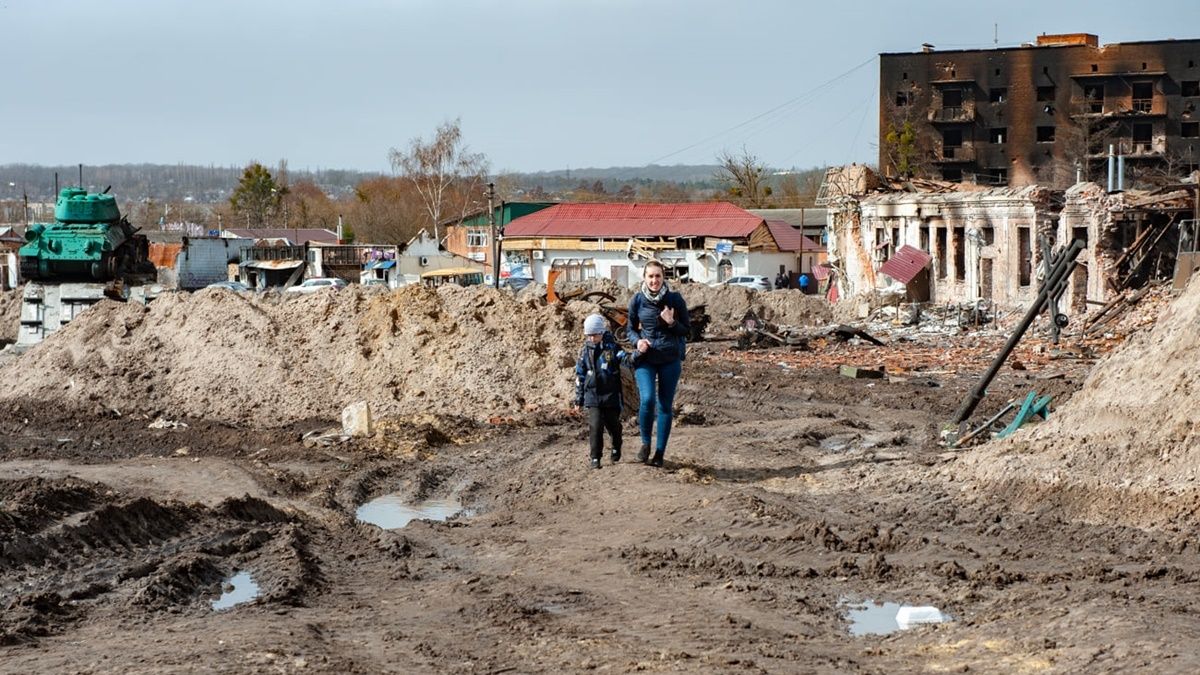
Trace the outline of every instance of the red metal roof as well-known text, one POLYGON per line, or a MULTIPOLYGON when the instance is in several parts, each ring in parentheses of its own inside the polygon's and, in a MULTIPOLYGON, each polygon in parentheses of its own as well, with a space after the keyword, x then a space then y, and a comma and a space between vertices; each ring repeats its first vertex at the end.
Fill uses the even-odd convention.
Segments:
POLYGON ((767 226, 781 251, 821 251, 822 247, 811 239, 803 235, 800 229, 783 220, 765 220, 767 226))
POLYGON ((504 237, 611 237, 656 236, 676 237, 685 236, 746 237, 764 222, 762 218, 726 202, 705 203, 645 204, 611 203, 569 203, 559 204, 513 220, 504 230, 504 237))
POLYGON ((894 255, 881 266, 879 271, 889 276, 903 284, 909 283, 923 269, 930 263, 932 257, 924 251, 908 245, 902 245, 894 255))

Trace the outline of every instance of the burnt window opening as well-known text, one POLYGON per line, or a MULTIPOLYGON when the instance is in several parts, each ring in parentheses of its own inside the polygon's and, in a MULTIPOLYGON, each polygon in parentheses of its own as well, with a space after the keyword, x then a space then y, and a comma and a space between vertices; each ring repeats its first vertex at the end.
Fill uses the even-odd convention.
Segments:
POLYGON ((989 226, 981 229, 982 237, 982 242, 984 246, 990 246, 994 244, 995 240, 995 231, 993 227, 989 226))
POLYGON ((1051 102, 1055 100, 1055 87, 1051 85, 1049 86, 1038 86, 1036 90, 1036 100, 1039 102, 1051 102))
POLYGON ((908 80, 908 76, 906 72, 903 72, 902 75, 902 80, 908 80))
POLYGON ((1149 144, 1152 139, 1152 124, 1148 123, 1134 123, 1132 126, 1132 139, 1135 144, 1149 144))
POLYGON ((1145 62, 1144 61, 1141 65, 1141 69, 1143 70, 1147 70, 1147 63, 1145 62))
POLYGON ((1181 95, 1187 97, 1193 97, 1200 96, 1200 81, 1181 81, 1181 95))
POLYGON ((1200 138, 1200 122, 1183 122, 1181 125, 1181 137, 1188 138, 1200 138))
POLYGON ((992 88, 989 92, 989 101, 993 103, 1001 103, 1006 101, 1007 97, 1007 88, 1000 87, 1002 88, 992 88))
POLYGON ((936 234, 937 261, 938 265, 937 279, 945 279, 947 275, 946 263, 947 237, 946 227, 936 227, 936 234))
MULTIPOLYGON (((957 167, 953 168, 947 167, 948 168, 943 168, 941 172, 943 180, 953 182, 962 182, 962 169, 957 167)), ((927 239, 925 243, 927 247, 927 239)))
POLYGON ((899 248, 901 244, 901 230, 897 227, 893 227, 891 230, 891 242, 892 252, 899 248))
POLYGON ((1055 139, 1055 126, 1038 126, 1036 129, 1036 142, 1041 143, 1052 143, 1055 139))
POLYGON ((896 106, 901 107, 907 106, 911 104, 910 94, 907 92, 901 91, 896 93, 896 106))
POLYGON ((1152 108, 1153 90, 1153 82, 1134 82, 1132 85, 1132 107, 1134 111, 1141 112, 1150 112, 1152 108))
POLYGON ((1074 227, 1072 230, 1072 235, 1073 239, 1080 240, 1086 248, 1088 241, 1088 227, 1074 227))
POLYGON ((963 100, 963 93, 961 89, 946 89, 942 91, 942 108, 961 108, 963 100))
POLYGON ((1049 70, 1048 66, 1043 66, 1043 74, 1049 75, 1049 70))
POLYGON ((956 77, 956 71, 953 69, 951 69, 950 72, 950 76, 952 77, 956 77))
POLYGON ((1027 287, 1031 285, 1032 277, 1032 263, 1031 232, 1030 228, 1026 227, 1018 227, 1018 267, 1019 285, 1022 287, 1027 287))
POLYGON ((994 75, 998 76, 1001 74, 1001 70, 998 68, 997 67, 994 71, 994 75))
POLYGON ((1104 104, 1105 92, 1104 85, 1100 84, 1094 84, 1090 85, 1084 85, 1083 90, 1084 99, 1086 100, 1087 109, 1089 113, 1102 113, 1104 104))
POLYGON ((995 185, 1006 185, 1008 181, 1008 168, 986 168, 979 176, 981 183, 995 185))
POLYGON ((1091 72, 1096 73, 1094 72, 1098 72, 1098 64, 1091 64, 1090 67, 1091 72))
POLYGON ((959 281, 965 281, 966 273, 966 257, 965 253, 966 247, 965 227, 954 227, 954 241, 955 251, 954 255, 955 267, 955 279, 959 281))
POLYGON ((1001 127, 999 128, 991 128, 989 132, 989 142, 995 144, 1005 144, 1007 133, 1007 127, 1001 127))
POLYGON ((961 129, 947 129, 942 131, 942 154, 943 158, 950 159, 955 158, 958 149, 962 147, 963 143, 963 134, 961 129))

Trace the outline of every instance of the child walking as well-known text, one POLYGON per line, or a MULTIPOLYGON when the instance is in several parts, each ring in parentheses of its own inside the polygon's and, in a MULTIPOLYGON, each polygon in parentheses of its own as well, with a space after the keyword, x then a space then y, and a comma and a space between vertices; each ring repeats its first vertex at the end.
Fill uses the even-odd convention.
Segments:
POLYGON ((603 316, 599 314, 591 314, 584 321, 584 345, 576 365, 575 406, 588 409, 590 454, 590 462, 593 469, 600 469, 603 443, 603 433, 606 428, 612 440, 611 460, 614 464, 621 458, 622 434, 620 416, 622 404, 621 364, 629 359, 629 355, 620 349, 603 316))

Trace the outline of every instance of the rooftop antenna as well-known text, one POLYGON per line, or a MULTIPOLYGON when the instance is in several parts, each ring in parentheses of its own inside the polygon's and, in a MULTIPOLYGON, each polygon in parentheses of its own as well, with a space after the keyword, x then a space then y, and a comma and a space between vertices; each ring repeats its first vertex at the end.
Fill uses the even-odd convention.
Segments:
POLYGON ((84 187, 83 178, 83 170, 82 168, 83 166, 81 162, 78 166, 79 183, 79 187, 82 189, 84 187))
POLYGON ((998 22, 994 24, 994 45, 998 45, 998 22))

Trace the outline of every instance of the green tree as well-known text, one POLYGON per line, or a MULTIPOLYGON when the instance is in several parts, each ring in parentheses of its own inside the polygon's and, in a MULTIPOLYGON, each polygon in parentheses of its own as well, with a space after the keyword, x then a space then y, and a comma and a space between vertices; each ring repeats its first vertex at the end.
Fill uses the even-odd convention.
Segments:
POLYGON ((915 129, 910 120, 904 119, 898 129, 894 123, 890 123, 884 141, 889 159, 897 174, 902 177, 911 177, 916 173, 918 166, 918 155, 915 129))
POLYGON ((250 227, 266 227, 268 218, 276 214, 288 189, 279 184, 262 164, 253 161, 244 171, 238 185, 229 201, 235 216, 246 219, 250 227))

